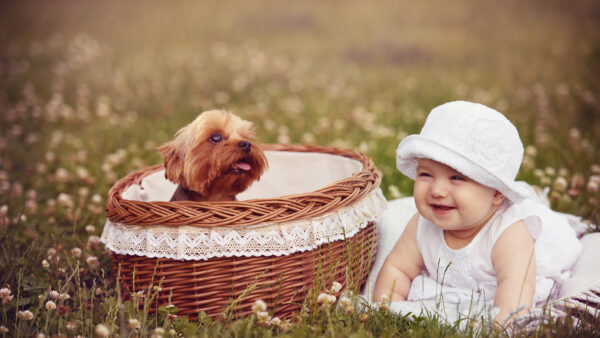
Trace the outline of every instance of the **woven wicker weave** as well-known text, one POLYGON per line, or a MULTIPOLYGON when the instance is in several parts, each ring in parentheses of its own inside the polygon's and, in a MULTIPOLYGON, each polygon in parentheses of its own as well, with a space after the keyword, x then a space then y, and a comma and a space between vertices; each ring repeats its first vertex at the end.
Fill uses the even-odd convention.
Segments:
MULTIPOLYGON (((298 311, 314 282, 318 280, 330 286, 332 281, 339 281, 345 288, 356 289, 366 281, 368 271, 374 260, 377 240, 377 226, 370 221, 369 225, 350 238, 324 244, 313 250, 282 256, 256 257, 225 257, 194 261, 185 261, 124 255, 113 253, 113 272, 119 275, 119 281, 125 296, 153 285, 161 284, 161 290, 150 308, 154 312, 158 306, 171 303, 180 309, 179 314, 193 317, 203 311, 212 316, 218 315, 235 301, 234 314, 240 316, 249 315, 253 301, 263 299, 278 317, 288 318, 298 311)), ((350 177, 333 183, 315 192, 280 197, 275 199, 258 199, 243 201, 203 202, 146 202, 122 199, 121 193, 130 185, 139 184, 144 177, 159 170, 163 166, 155 166, 129 175, 117 182, 109 193, 107 205, 107 216, 112 222, 140 226, 154 225, 171 226, 189 225, 209 228, 216 227, 241 227, 263 223, 281 223, 320 216, 342 207, 351 205, 379 186, 380 176, 371 160, 364 155, 348 150, 311 146, 267 145, 266 150, 324 153, 348 157, 360 161, 364 167, 350 177)))

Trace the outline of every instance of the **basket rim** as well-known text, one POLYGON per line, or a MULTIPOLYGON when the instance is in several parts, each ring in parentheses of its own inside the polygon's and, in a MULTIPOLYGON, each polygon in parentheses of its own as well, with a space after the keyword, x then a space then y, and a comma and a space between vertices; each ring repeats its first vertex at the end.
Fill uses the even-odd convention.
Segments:
POLYGON ((331 183, 320 189, 311 192, 264 199, 255 199, 240 201, 213 201, 209 202, 183 201, 170 202, 164 201, 153 201, 149 202, 124 199, 121 194, 130 185, 139 184, 144 177, 163 169, 163 164, 155 165, 129 174, 117 181, 109 191, 106 208, 106 216, 112 222, 128 225, 147 226, 159 225, 164 226, 197 226, 210 228, 215 227, 241 227, 265 223, 287 222, 300 219, 318 217, 338 208, 352 204, 380 185, 381 177, 372 159, 364 154, 348 149, 311 145, 261 144, 262 150, 298 152, 314 152, 342 156, 362 162, 362 169, 343 179, 331 183))

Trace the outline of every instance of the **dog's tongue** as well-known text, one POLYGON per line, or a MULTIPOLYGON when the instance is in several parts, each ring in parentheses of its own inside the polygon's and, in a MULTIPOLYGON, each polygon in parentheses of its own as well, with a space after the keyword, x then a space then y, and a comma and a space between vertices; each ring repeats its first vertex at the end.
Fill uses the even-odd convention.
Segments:
POLYGON ((237 162, 239 163, 235 163, 234 166, 235 167, 241 170, 248 171, 252 168, 251 167, 248 163, 242 162, 237 162))

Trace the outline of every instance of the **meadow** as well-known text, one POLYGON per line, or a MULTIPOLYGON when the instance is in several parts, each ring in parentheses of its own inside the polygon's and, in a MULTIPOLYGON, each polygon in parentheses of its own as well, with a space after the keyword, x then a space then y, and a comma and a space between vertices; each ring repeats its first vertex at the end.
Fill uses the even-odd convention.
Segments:
MULTIPOLYGON (((110 255, 98 241, 105 221, 106 192, 125 174, 161 162, 155 148, 173 137, 174 133, 204 110, 224 108, 254 122, 259 140, 265 143, 315 144, 353 149, 372 157, 383 177, 381 186, 388 200, 411 195, 412 183, 395 169, 395 148, 401 139, 419 130, 430 109, 444 102, 461 99, 484 103, 506 114, 517 127, 527 151, 518 178, 545 189, 553 209, 581 216, 597 232, 600 218, 600 4, 594 0, 502 1, 304 1, 288 2, 271 0, 231 1, 58 1, 1 2, 0 7, 0 268, 0 335, 5 336, 225 336, 455 336, 504 335, 492 327, 459 329, 458 325, 441 325, 433 318, 395 315, 381 308, 357 308, 347 312, 339 306, 318 306, 290 321, 263 322, 257 315, 234 321, 220 321, 204 317, 192 322, 167 310, 150 315, 133 300, 121 302, 110 267, 110 255)), ((554 321, 526 334, 535 336, 598 335, 600 318, 587 318, 588 325, 575 325, 569 320, 554 321)))

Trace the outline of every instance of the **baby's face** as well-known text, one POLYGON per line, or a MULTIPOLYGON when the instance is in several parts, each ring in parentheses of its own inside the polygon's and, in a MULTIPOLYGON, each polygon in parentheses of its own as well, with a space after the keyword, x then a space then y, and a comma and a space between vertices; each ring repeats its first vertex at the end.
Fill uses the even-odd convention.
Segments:
POLYGON ((484 226, 502 202, 504 197, 494 189, 478 183, 474 181, 450 167, 438 162, 427 159, 419 159, 414 188, 415 203, 420 214, 444 230, 468 230, 484 226))

